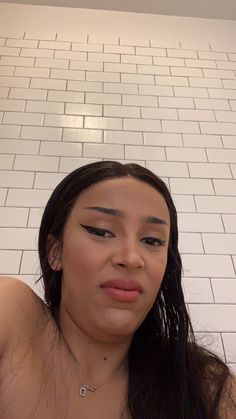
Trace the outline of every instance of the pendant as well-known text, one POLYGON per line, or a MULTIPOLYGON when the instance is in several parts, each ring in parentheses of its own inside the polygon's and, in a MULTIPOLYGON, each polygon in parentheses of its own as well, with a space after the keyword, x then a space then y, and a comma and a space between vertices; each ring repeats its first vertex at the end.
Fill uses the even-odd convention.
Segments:
POLYGON ((80 388, 80 396, 82 397, 86 397, 87 390, 88 391, 90 391, 95 392, 96 390, 96 388, 85 385, 82 385, 80 388))

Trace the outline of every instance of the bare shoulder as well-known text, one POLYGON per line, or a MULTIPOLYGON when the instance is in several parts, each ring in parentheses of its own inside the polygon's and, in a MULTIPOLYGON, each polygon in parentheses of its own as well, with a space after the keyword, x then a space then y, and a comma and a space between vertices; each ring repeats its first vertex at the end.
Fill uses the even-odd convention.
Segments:
POLYGON ((219 407, 220 419, 235 419, 236 417, 236 375, 232 373, 231 373, 228 378, 225 385, 223 390, 222 393, 219 407))
POLYGON ((42 322, 47 316, 48 310, 45 304, 27 284, 18 279, 10 277, 0 277, 0 356, 2 356, 9 347, 10 344, 21 334, 25 334, 32 331, 37 323, 42 322))

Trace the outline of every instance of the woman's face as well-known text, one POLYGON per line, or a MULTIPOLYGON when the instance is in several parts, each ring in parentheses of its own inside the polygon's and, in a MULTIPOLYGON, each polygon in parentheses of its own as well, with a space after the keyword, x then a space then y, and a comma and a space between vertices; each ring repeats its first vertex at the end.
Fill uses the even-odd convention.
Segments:
POLYGON ((62 273, 62 288, 61 313, 66 312, 81 331, 94 338, 109 341, 130 337, 142 322, 153 305, 160 287, 167 263, 168 244, 170 227, 170 220, 168 208, 162 195, 149 185, 130 177, 125 177, 103 181, 90 187, 82 193, 76 202, 65 225, 61 253, 62 273))

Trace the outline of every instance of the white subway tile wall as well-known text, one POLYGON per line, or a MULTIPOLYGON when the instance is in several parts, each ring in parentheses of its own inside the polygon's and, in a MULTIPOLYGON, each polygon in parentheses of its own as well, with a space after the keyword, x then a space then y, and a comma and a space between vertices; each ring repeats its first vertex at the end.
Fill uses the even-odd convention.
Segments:
POLYGON ((138 162, 163 178, 170 190, 177 208, 180 237, 179 244, 183 262, 183 289, 198 339, 210 339, 209 345, 236 371, 236 54, 205 42, 197 46, 188 41, 152 40, 113 36, 97 37, 85 34, 50 33, 39 31, 10 31, 0 36, 0 266, 0 275, 13 275, 28 283, 40 295, 40 289, 33 283, 39 274, 39 264, 37 252, 37 235, 44 207, 54 187, 72 170, 90 162, 107 159, 138 162))

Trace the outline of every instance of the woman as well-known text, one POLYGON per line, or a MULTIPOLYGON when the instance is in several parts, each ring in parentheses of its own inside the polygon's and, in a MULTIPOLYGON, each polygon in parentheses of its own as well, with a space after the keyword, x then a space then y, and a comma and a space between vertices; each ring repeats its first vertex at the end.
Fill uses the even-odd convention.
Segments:
POLYGON ((196 344, 190 320, 185 306, 181 283, 181 261, 178 249, 178 235, 176 210, 167 188, 161 180, 148 170, 138 165, 104 161, 83 166, 70 174, 56 187, 48 202, 43 215, 39 235, 39 253, 48 315, 43 328, 39 328, 37 343, 47 347, 46 352, 38 349, 42 360, 49 359, 42 368, 46 382, 44 386, 43 397, 54 389, 53 396, 47 397, 48 409, 45 405, 29 417, 59 418, 103 419, 232 419, 236 417, 235 384, 227 366, 215 355, 203 349, 196 344), (53 413, 48 413, 53 404, 53 413))

